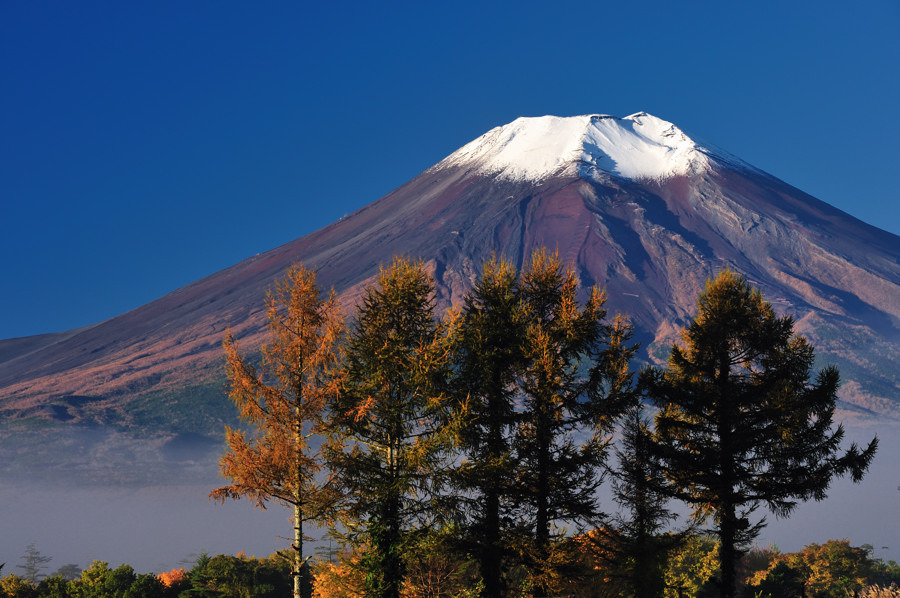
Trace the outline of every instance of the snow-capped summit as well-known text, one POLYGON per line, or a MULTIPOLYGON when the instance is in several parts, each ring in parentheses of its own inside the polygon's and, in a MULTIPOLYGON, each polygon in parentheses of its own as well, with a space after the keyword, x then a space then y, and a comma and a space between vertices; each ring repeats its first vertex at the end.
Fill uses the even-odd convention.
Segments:
POLYGON ((451 154, 437 166, 470 166, 484 174, 514 180, 538 180, 568 171, 587 177, 610 175, 636 180, 663 179, 704 169, 708 165, 707 152, 672 124, 642 111, 623 118, 601 115, 522 117, 506 125, 495 128, 451 154))

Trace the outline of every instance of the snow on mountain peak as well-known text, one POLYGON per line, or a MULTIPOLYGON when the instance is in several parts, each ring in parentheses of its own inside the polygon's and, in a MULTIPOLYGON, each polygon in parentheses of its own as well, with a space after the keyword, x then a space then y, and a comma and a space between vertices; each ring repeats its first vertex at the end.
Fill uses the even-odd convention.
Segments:
POLYGON ((504 126, 497 127, 451 154, 440 165, 472 165, 480 172, 515 180, 538 180, 568 171, 589 177, 612 175, 632 179, 661 179, 683 174, 707 165, 706 153, 673 124, 643 112, 622 118, 602 115, 522 117, 504 126))

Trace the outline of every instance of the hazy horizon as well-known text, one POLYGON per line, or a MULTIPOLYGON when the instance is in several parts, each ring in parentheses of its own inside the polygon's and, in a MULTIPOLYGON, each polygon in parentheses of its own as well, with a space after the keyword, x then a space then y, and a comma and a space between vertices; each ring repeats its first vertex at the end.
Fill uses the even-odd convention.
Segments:
MULTIPOLYGON (((212 476, 203 483, 137 488, 84 488, 35 486, 4 483, 0 489, 0 528, 4 529, 4 541, 0 549, 0 563, 7 562, 2 574, 21 573, 16 567, 30 542, 44 555, 53 557, 44 573, 50 573, 71 562, 86 569, 93 560, 105 560, 113 567, 123 563, 133 566, 138 573, 159 572, 186 565, 181 561, 194 559, 203 550, 211 555, 244 552, 249 556, 264 557, 288 546, 291 532, 288 509, 274 504, 267 510, 254 509, 249 501, 230 501, 222 505, 208 500, 207 493, 223 481, 212 476)), ((825 501, 801 504, 790 518, 779 520, 768 514, 768 524, 757 541, 760 546, 776 545, 782 552, 794 552, 813 542, 847 539, 855 546, 871 543, 878 558, 900 561, 900 493, 894 458, 900 451, 900 438, 895 427, 870 425, 848 427, 848 440, 868 442, 877 430, 881 443, 870 471, 858 486, 846 478, 835 480, 825 501)), ((613 511, 607 483, 600 493, 602 510, 613 511)), ((678 513, 688 512, 679 506, 678 513)))

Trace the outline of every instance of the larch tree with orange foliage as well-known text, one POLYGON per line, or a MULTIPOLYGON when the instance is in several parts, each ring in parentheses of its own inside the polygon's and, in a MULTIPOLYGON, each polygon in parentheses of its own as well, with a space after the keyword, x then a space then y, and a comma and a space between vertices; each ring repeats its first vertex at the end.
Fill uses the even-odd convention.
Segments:
POLYGON ((292 508, 294 532, 292 551, 294 598, 300 598, 303 586, 301 577, 307 557, 303 554, 304 522, 324 520, 332 497, 330 477, 322 474, 321 448, 309 441, 319 432, 325 405, 337 392, 338 347, 343 330, 343 322, 333 292, 323 300, 314 272, 298 263, 289 268, 283 279, 276 282, 266 297, 269 339, 261 349, 262 359, 258 366, 239 353, 237 342, 229 330, 224 341, 230 396, 250 430, 226 429, 227 451, 220 459, 221 474, 233 483, 210 492, 210 496, 217 500, 249 498, 262 508, 272 500, 292 508))

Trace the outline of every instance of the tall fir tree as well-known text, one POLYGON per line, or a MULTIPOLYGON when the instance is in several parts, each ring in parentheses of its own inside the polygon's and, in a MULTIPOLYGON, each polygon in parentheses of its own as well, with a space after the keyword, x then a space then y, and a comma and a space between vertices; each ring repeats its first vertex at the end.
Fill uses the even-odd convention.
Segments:
POLYGON ((810 382, 815 351, 805 338, 793 335, 793 318, 776 316, 770 304, 741 277, 727 270, 709 282, 699 298, 699 313, 683 334, 683 346, 673 346, 667 369, 651 368, 641 373, 646 394, 658 407, 654 449, 671 484, 671 495, 691 505, 698 520, 713 517, 719 538, 720 595, 731 598, 736 592, 736 563, 743 550, 758 533, 765 521, 752 524, 749 516, 762 504, 777 516, 788 516, 800 500, 823 500, 833 477, 849 473, 854 481, 860 481, 877 448, 877 437, 862 451, 855 443, 842 453, 843 427, 832 428, 839 377, 837 369, 827 366, 810 382))
POLYGON ((605 297, 597 287, 589 288, 587 301, 580 306, 577 298, 578 283, 573 270, 563 268, 557 254, 536 250, 520 277, 520 290, 525 326, 522 342, 523 364, 519 372, 518 383, 522 404, 514 440, 518 463, 516 481, 522 520, 528 522, 530 536, 526 556, 535 575, 534 583, 538 592, 547 594, 555 576, 551 551, 558 534, 557 523, 593 521, 599 514, 596 497, 612 428, 627 408, 634 403, 628 364, 636 348, 628 345, 632 327, 618 317, 611 325, 605 322, 605 297))
POLYGON ((305 586, 302 579, 305 564, 309 557, 304 555, 304 522, 323 520, 334 497, 328 476, 320 476, 323 463, 319 445, 309 441, 320 432, 325 403, 337 393, 338 345, 344 324, 333 293, 323 301, 313 271, 297 263, 288 269, 283 279, 276 281, 266 298, 269 340, 262 348, 262 362, 256 367, 251 359, 240 354, 237 343, 229 330, 224 341, 230 396, 238 408, 241 418, 251 426, 248 430, 226 429, 228 450, 220 460, 221 474, 233 483, 212 491, 209 496, 220 501, 249 497, 260 507, 273 500, 291 507, 294 531, 291 556, 295 598, 300 598, 305 586))
POLYGON ((463 529, 465 540, 463 548, 476 556, 483 584, 482 597, 497 598, 505 594, 503 573, 506 566, 514 506, 511 495, 511 482, 516 466, 511 437, 516 424, 517 375, 522 365, 522 341, 524 334, 524 320, 520 302, 517 274, 513 265, 496 258, 485 263, 480 277, 465 298, 454 349, 454 392, 458 399, 462 414, 457 443, 463 458, 454 471, 454 484, 459 493, 459 500, 468 523, 463 529))
POLYGON ((449 377, 449 352, 445 324, 436 321, 434 311, 434 283, 420 262, 397 258, 389 269, 382 269, 376 285, 367 287, 346 347, 343 389, 331 408, 332 437, 330 441, 330 462, 339 477, 343 497, 345 539, 366 549, 361 564, 366 570, 366 594, 373 597, 398 598, 405 576, 405 558, 415 538, 415 532, 441 513, 437 505, 443 468, 439 463, 447 433, 445 388, 449 377))

